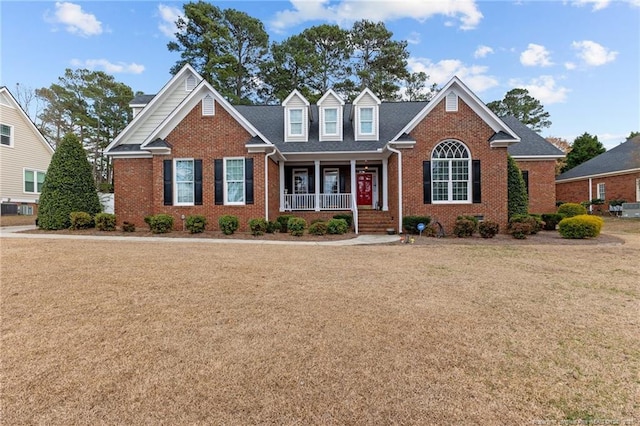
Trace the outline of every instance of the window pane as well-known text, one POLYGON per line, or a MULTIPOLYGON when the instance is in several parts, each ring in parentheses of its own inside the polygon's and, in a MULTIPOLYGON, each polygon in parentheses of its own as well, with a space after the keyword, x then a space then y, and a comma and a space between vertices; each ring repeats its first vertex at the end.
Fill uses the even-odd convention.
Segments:
POLYGON ((290 122, 293 123, 298 123, 302 122, 302 111, 298 109, 293 109, 295 110, 290 110, 290 122))
POLYGON ((176 160, 176 195, 177 203, 189 204, 194 202, 194 164, 193 160, 176 160))
POLYGON ((226 180, 244 180, 244 161, 241 159, 231 159, 227 160, 226 169, 226 180))
POLYGON ((337 120, 337 109, 333 108, 329 109, 325 109, 325 121, 330 122, 336 122, 337 120))
POLYGON ((1 144, 10 146, 11 142, 11 127, 7 125, 0 125, 0 142, 1 144))
POLYGON ((194 203, 194 187, 192 182, 183 182, 181 183, 177 183, 177 203, 194 203))
POLYGON ((468 161, 452 161, 452 180, 457 181, 464 180, 468 180, 468 161))
POLYGON ((448 174, 449 170, 448 166, 448 162, 444 161, 433 161, 432 172, 432 179, 435 181, 448 180, 448 174))
POLYGON ((453 182, 453 188, 452 186, 453 194, 453 200, 456 201, 466 201, 468 197, 468 182, 453 182))
POLYGON ((328 134, 336 134, 337 132, 337 127, 335 122, 332 123, 328 122, 326 123, 325 124, 325 133, 328 134))
POLYGON ((24 180, 25 182, 25 192, 34 192, 35 183, 34 178, 34 172, 29 170, 25 170, 24 180))
POLYGON ((181 181, 193 181, 193 162, 190 160, 185 161, 183 160, 177 160, 176 163, 176 181, 180 182, 181 181))
POLYGON ((373 109, 371 108, 362 108, 360 111, 360 115, 361 121, 372 121, 373 115, 373 109))
POLYGON ((227 182, 227 201, 233 203, 239 203, 244 202, 244 182, 227 182))
POLYGON ((444 201, 448 200, 448 186, 447 182, 434 182, 432 185, 433 192, 432 197, 434 201, 444 201))
POLYGON ((335 171, 331 171, 329 172, 325 172, 324 181, 324 193, 338 193, 338 173, 335 171))
POLYGON ((290 133, 293 135, 298 135, 302 134, 302 124, 300 123, 291 123, 290 128, 291 128, 290 133))
POLYGON ((37 192, 40 193, 42 192, 42 188, 45 178, 45 173, 38 172, 37 175, 37 192))

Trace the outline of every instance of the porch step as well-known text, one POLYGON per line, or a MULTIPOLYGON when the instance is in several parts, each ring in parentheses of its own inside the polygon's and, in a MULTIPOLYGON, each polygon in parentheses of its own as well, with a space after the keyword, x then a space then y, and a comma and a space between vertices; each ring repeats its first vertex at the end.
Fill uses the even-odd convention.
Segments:
POLYGON ((362 234, 374 234, 385 233, 388 228, 398 228, 392 216, 388 211, 368 210, 360 209, 362 210, 358 210, 358 231, 362 234))

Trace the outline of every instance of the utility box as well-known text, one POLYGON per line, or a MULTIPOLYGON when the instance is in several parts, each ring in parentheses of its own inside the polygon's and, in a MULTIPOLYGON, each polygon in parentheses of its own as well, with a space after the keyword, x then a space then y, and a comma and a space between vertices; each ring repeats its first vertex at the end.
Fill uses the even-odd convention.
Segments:
POLYGON ((626 218, 640 218, 640 203, 623 203, 622 206, 622 213, 621 217, 626 218))

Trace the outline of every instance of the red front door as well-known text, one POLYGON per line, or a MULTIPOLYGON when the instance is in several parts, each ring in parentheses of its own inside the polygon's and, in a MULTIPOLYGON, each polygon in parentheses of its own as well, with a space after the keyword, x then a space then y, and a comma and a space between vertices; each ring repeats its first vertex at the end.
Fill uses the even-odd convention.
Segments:
POLYGON ((372 206, 372 173, 357 173, 357 206, 372 206))

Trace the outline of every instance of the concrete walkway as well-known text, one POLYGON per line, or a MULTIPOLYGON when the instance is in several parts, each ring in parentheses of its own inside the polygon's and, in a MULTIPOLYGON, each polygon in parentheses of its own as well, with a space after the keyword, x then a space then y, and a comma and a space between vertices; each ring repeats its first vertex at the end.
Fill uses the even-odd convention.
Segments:
POLYGON ((130 241, 168 243, 182 242, 191 243, 237 244, 276 244, 334 246, 344 246, 363 245, 382 244, 396 242, 401 238, 397 235, 359 235, 355 238, 331 241, 286 241, 270 240, 220 239, 191 237, 189 238, 159 237, 111 236, 85 235, 21 233, 21 231, 33 230, 37 228, 34 225, 24 226, 0 227, 0 238, 20 238, 43 239, 65 239, 88 240, 119 241, 130 241))

